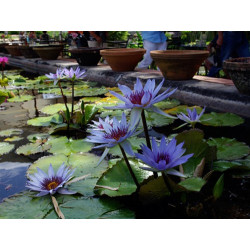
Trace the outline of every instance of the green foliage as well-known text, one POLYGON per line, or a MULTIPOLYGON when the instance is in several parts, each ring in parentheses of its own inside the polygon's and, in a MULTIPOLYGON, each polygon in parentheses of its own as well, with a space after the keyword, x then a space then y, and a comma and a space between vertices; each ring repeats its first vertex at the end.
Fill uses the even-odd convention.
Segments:
POLYGON ((224 174, 222 174, 217 181, 213 189, 213 195, 215 200, 216 200, 221 197, 224 187, 224 174))
POLYGON ((1 156, 8 153, 13 150, 15 146, 12 144, 5 142, 0 142, 0 156, 1 156))
POLYGON ((108 40, 115 41, 126 41, 128 39, 128 35, 129 35, 128 31, 109 31, 108 34, 108 40))

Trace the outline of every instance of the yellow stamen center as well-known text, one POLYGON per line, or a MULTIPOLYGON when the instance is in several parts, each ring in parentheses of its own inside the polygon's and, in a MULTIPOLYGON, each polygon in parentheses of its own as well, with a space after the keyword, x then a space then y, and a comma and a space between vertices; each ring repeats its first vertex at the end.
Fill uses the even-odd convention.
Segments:
POLYGON ((58 185, 58 183, 53 181, 54 182, 50 182, 47 186, 48 189, 50 190, 55 189, 58 185))

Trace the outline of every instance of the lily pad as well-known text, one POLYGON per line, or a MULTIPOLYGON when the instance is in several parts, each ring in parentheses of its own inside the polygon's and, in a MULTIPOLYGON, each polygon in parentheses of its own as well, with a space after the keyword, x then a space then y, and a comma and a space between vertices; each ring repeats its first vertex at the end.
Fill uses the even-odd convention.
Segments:
POLYGON ((178 100, 174 99, 168 99, 163 101, 162 101, 155 104, 153 105, 159 108, 164 110, 166 109, 170 109, 175 107, 181 104, 180 103, 178 100))
POLYGON ((33 154, 40 153, 47 151, 51 146, 47 144, 35 143, 28 143, 28 144, 20 146, 16 151, 17 154, 22 155, 29 155, 33 154))
MULTIPOLYGON (((112 197, 130 195, 135 192, 137 188, 132 178, 124 160, 120 160, 122 161, 119 161, 104 173, 97 183, 97 185, 102 186, 104 187, 100 187, 96 188, 96 193, 99 195, 106 195, 112 197), (109 187, 110 188, 105 188, 105 187, 109 187)), ((139 168, 140 163, 136 160, 129 160, 130 164, 133 171, 139 183, 141 183, 150 176, 152 175, 152 171, 146 171, 139 168)))
POLYGON ((198 106, 194 106, 190 107, 186 105, 180 105, 178 106, 177 106, 173 108, 164 110, 164 112, 166 112, 168 114, 174 115, 178 114, 182 112, 182 113, 187 114, 187 108, 191 110, 193 110, 195 108, 198 114, 199 113, 202 111, 202 108, 198 106))
POLYGON ((221 113, 211 112, 211 113, 203 115, 200 120, 203 125, 212 126, 216 126, 214 127, 221 126, 229 126, 231 127, 239 125, 244 123, 244 119, 239 116, 235 114, 229 113, 221 113))
POLYGON ((85 141, 83 139, 75 140, 70 139, 69 141, 67 137, 58 137, 60 138, 50 139, 45 144, 49 146, 49 152, 53 154, 64 154, 68 156, 69 155, 73 153, 81 153, 90 151, 93 146, 93 144, 85 141))
POLYGON ((79 102, 84 101, 85 104, 85 102, 88 103, 94 103, 101 100, 103 98, 99 97, 93 97, 95 96, 91 97, 85 97, 79 100, 81 101, 79 102))
POLYGON ((206 142, 211 146, 216 146, 217 148, 217 159, 220 160, 234 160, 242 158, 250 153, 250 149, 249 148, 246 144, 242 142, 239 142, 235 139, 227 138, 221 137, 223 138, 211 138, 206 142))
POLYGON ((27 121, 27 124, 33 126, 50 126, 52 124, 59 124, 63 123, 63 119, 61 115, 57 114, 56 114, 52 116, 40 117, 34 118, 27 121))
MULTIPOLYGON (((156 113, 152 112, 148 112, 146 111, 145 113, 147 124, 150 127, 159 127, 166 126, 174 122, 174 119, 166 117, 163 115, 156 113)), ((141 124, 138 126, 142 127, 142 121, 141 124)))
POLYGON ((23 133, 23 130, 19 129, 6 129, 8 130, 4 130, 0 131, 0 137, 9 137, 15 135, 19 135, 23 133))
POLYGON ((1 156, 8 153, 13 150, 15 146, 12 144, 5 142, 0 142, 0 156, 1 156))
POLYGON ((23 137, 15 136, 11 137, 9 137, 4 140, 4 141, 8 142, 12 142, 19 141, 25 139, 23 137))
POLYGON ((9 97, 8 102, 23 102, 31 100, 35 99, 34 98, 34 96, 28 95, 23 95, 19 96, 16 96, 12 98, 10 98, 9 97))
MULTIPOLYGON (((126 208, 118 201, 112 199, 104 198, 82 198, 78 199, 73 199, 62 204, 59 204, 60 208, 66 219, 106 219, 131 219, 135 217, 134 212, 126 208)), ((49 219, 54 219, 59 218, 53 210, 45 217, 49 219)))
MULTIPOLYGON (((42 108, 41 111, 42 113, 50 115, 53 115, 59 112, 60 111, 66 111, 66 109, 65 104, 61 103, 56 103, 58 104, 49 105, 42 108)), ((69 109, 70 111, 72 107, 72 104, 67 104, 67 105, 69 109)), ((79 105, 74 105, 74 110, 75 110, 79 108, 79 105)))
POLYGON ((31 142, 36 142, 37 140, 48 139, 46 138, 50 137, 50 135, 46 133, 40 133, 36 134, 32 134, 27 137, 27 139, 31 142))
POLYGON ((199 192, 201 189, 206 183, 207 182, 203 179, 198 177, 192 177, 187 179, 177 184, 185 188, 186 190, 191 191, 199 192))

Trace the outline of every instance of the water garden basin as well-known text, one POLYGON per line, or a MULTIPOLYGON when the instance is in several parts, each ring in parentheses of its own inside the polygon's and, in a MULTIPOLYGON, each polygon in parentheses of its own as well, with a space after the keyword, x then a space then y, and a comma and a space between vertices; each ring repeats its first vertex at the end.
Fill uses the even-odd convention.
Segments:
POLYGON ((0 43, 0 52, 7 54, 9 53, 5 47, 6 45, 7 47, 8 43, 0 43))
POLYGON ((137 65, 142 59, 146 51, 145 49, 124 48, 118 48, 116 49, 109 49, 101 50, 100 53, 102 57, 106 60, 112 69, 113 71, 120 72, 129 71, 133 71, 134 69, 137 65))
POLYGON ((195 74, 205 59, 208 57, 209 53, 208 51, 200 50, 156 50, 149 53, 161 71, 164 77, 169 80, 190 80, 195 74))
POLYGON ((250 57, 245 57, 247 58, 236 58, 225 60, 223 64, 223 69, 228 73, 234 84, 239 91, 239 92, 243 94, 250 95, 250 57))
POLYGON ((38 47, 33 47, 33 50, 38 54, 41 59, 46 60, 56 60, 63 49, 63 46, 36 46, 38 47))
POLYGON ((27 45, 21 45, 19 48, 22 55, 26 58, 37 58, 39 57, 37 53, 33 50, 33 48, 27 45))
POLYGON ((90 47, 92 48, 85 47, 81 47, 79 48, 69 49, 70 54, 71 52, 71 57, 77 60, 78 64, 82 66, 96 66, 100 60, 101 59, 100 50, 104 49, 103 48, 97 47, 90 47))
POLYGON ((20 49, 20 46, 18 45, 6 45, 5 48, 7 50, 11 56, 22 56, 20 49))

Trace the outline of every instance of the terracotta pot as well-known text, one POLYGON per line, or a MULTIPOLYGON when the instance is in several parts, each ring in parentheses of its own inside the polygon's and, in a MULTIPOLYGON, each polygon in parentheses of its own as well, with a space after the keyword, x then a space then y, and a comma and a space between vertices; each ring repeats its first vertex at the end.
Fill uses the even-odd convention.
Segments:
POLYGON ((0 52, 2 53, 9 54, 9 53, 5 47, 6 45, 7 47, 8 43, 1 43, 0 46, 0 52))
POLYGON ((146 50, 142 49, 124 48, 116 48, 118 49, 113 49, 101 50, 100 53, 103 57, 108 63, 112 69, 114 71, 118 72, 129 71, 133 71, 137 64, 141 61, 146 50))
POLYGON ((23 46, 19 46, 21 47, 19 48, 22 55, 26 58, 37 58, 39 57, 37 53, 34 51, 32 47, 25 45, 21 45, 23 46))
POLYGON ((188 80, 192 78, 198 70, 204 60, 208 57, 209 53, 208 51, 200 50, 159 50, 150 52, 151 56, 161 71, 163 75, 166 79, 173 80, 188 80))
POLYGON ((21 52, 20 51, 20 46, 18 45, 6 45, 5 47, 12 57, 13 56, 22 56, 21 52))
POLYGON ((63 49, 63 47, 61 46, 54 47, 50 46, 42 47, 44 46, 40 46, 38 47, 34 47, 33 50, 38 54, 41 59, 46 60, 56 60, 60 53, 63 49))
POLYGON ((71 57, 77 60, 78 64, 82 66, 96 66, 101 58, 100 51, 103 48, 93 48, 84 47, 80 48, 70 49, 69 52, 71 53, 71 57))
POLYGON ((234 84, 239 91, 239 92, 243 94, 250 95, 250 57, 245 57, 247 58, 237 58, 225 60, 223 64, 223 69, 228 73, 234 84))

